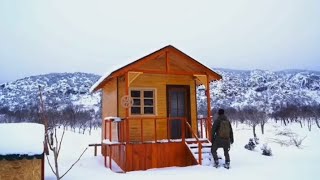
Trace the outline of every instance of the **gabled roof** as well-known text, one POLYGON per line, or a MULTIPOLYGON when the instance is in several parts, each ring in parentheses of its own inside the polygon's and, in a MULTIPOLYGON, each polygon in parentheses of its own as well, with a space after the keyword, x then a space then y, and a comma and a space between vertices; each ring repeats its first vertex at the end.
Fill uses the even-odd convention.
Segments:
MULTIPOLYGON (((209 79, 209 82, 223 78, 218 74, 206 66, 189 56, 178 49, 171 45, 168 45, 156 51, 122 67, 111 72, 106 74, 106 75, 101 77, 90 89, 91 92, 94 92, 102 88, 107 82, 116 77, 124 75, 127 71, 142 71, 159 72, 161 71, 161 67, 169 67, 171 73, 174 72, 183 73, 208 75, 209 79), (169 63, 165 60, 169 58, 169 63)), ((167 71, 164 68, 163 71, 167 71)))

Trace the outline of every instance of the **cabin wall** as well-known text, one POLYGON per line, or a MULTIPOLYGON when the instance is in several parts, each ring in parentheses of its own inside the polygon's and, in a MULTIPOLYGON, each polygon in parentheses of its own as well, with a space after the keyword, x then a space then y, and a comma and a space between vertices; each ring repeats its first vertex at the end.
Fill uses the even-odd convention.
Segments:
POLYGON ((42 168, 42 159, 34 159, 30 160, 26 159, 21 159, 23 160, 9 160, 11 161, 5 160, 0 160, 0 180, 17 180, 15 179, 24 180, 41 180, 43 175, 42 168))
MULTIPOLYGON (((106 139, 110 139, 110 133, 104 129, 110 129, 110 124, 106 124, 108 125, 105 127, 104 120, 104 118, 112 116, 112 117, 116 117, 117 115, 117 102, 118 104, 117 97, 117 80, 118 79, 114 78, 106 84, 105 85, 102 89, 102 129, 101 138, 103 141, 105 135, 106 137, 106 139)), ((114 129, 111 136, 113 137, 117 137, 117 135, 116 128, 112 127, 115 125, 112 125, 111 129, 114 129)), ((105 151, 100 151, 103 152, 105 151)))
MULTIPOLYGON (((154 140, 155 136, 152 132, 153 132, 155 127, 155 122, 157 129, 163 129, 157 132, 157 139, 167 139, 167 129, 166 120, 158 120, 154 122, 154 117, 160 117, 164 118, 167 117, 167 102, 166 85, 186 85, 190 86, 190 101, 191 119, 193 131, 196 132, 197 123, 196 112, 197 114, 196 99, 195 84, 193 76, 179 75, 153 74, 146 74, 146 73, 139 76, 131 83, 129 88, 155 88, 156 96, 156 116, 129 116, 130 118, 135 117, 148 117, 151 119, 145 119, 143 129, 143 140, 154 140)), ((129 131, 130 141, 140 141, 141 133, 140 126, 141 128, 141 120, 130 120, 129 124, 130 128, 129 131)), ((119 77, 118 89, 119 87, 118 96, 118 101, 120 101, 122 96, 126 95, 126 85, 125 76, 119 77)), ((118 104, 119 114, 120 117, 126 117, 126 109, 122 107, 120 103, 118 104)))

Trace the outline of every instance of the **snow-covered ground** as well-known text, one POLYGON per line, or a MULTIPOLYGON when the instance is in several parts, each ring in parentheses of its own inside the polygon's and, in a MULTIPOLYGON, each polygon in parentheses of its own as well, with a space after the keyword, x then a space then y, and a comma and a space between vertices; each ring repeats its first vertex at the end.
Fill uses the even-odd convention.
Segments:
MULTIPOLYGON (((172 167, 130 172, 118 174, 103 166, 103 158, 98 150, 98 156, 94 156, 94 150, 92 146, 87 150, 80 160, 63 179, 66 180, 86 180, 90 179, 101 180, 109 179, 116 180, 125 180, 133 178, 141 180, 153 178, 153 180, 167 178, 183 178, 188 179, 192 178, 203 179, 221 179, 225 180, 238 179, 281 179, 300 180, 319 179, 319 168, 318 163, 320 160, 320 129, 314 126, 311 132, 305 127, 301 128, 299 124, 290 124, 287 126, 270 122, 266 124, 264 136, 262 135, 259 126, 257 126, 257 132, 260 142, 253 152, 244 148, 244 146, 252 136, 252 128, 241 123, 237 126, 233 123, 235 142, 231 148, 230 154, 231 158, 231 169, 228 170, 221 167, 217 169, 213 167, 197 165, 186 167, 172 167), (285 132, 292 135, 297 140, 305 138, 302 142, 302 147, 298 148, 293 145, 285 146, 275 142, 278 141, 289 143, 292 138, 282 135, 276 135, 280 132, 285 132), (268 143, 268 145, 272 150, 273 156, 262 156, 260 148, 264 143, 268 143)), ((85 134, 85 135, 67 131, 64 139, 59 160, 61 175, 75 161, 86 147, 91 143, 100 143, 100 130, 94 130, 91 135, 85 134)), ((48 163, 46 163, 45 172, 45 180, 54 180, 55 176, 51 171, 48 163)), ((223 152, 220 148, 217 153, 223 157, 223 152)))

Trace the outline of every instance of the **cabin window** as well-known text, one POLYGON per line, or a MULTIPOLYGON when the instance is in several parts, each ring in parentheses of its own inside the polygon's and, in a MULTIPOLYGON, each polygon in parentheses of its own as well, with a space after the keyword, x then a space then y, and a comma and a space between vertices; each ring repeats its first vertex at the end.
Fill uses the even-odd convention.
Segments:
POLYGON ((155 105, 154 107, 155 101, 155 90, 149 89, 132 89, 131 92, 131 96, 133 99, 133 104, 131 107, 131 115, 154 115, 155 113, 155 105))

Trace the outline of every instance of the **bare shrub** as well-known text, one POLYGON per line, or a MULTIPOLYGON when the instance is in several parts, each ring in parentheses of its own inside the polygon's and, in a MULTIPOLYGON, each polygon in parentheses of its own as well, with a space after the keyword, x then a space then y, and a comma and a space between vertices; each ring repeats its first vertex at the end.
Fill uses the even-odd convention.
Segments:
POLYGON ((288 129, 284 129, 284 130, 277 133, 275 134, 279 136, 280 135, 281 136, 285 136, 289 137, 296 136, 296 133, 295 133, 288 129))
POLYGON ((293 136, 292 138, 291 136, 291 143, 297 147, 300 148, 302 148, 302 143, 306 138, 308 136, 306 136, 302 138, 301 138, 297 136, 293 136))
POLYGON ((279 144, 282 146, 290 146, 291 144, 290 140, 285 140, 273 138, 269 138, 269 141, 279 144))
POLYGON ((282 146, 288 146, 293 145, 299 148, 302 148, 302 143, 306 137, 306 136, 302 138, 298 136, 299 135, 295 133, 288 129, 284 129, 284 130, 277 133, 275 134, 278 136, 284 136, 289 138, 289 140, 285 139, 271 138, 269 139, 273 142, 280 144, 282 146))

